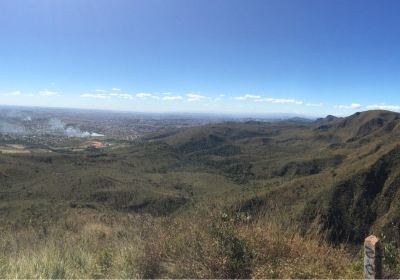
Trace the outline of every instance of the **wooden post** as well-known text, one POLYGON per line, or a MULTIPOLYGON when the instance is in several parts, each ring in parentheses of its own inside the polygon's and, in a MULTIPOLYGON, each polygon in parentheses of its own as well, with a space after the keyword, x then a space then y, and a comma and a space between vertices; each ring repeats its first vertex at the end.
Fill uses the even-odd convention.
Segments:
POLYGON ((365 239, 364 244, 364 279, 382 279, 382 257, 379 239, 374 235, 370 235, 365 239))

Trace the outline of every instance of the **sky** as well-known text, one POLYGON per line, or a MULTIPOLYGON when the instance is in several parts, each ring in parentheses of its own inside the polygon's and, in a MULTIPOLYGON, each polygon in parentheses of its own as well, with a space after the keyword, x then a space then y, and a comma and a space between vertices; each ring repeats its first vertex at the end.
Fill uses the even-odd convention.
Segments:
POLYGON ((335 115, 348 115, 358 111, 377 109, 400 110, 400 1, 392 0, 166 0, 0 0, 0 105, 47 106, 149 112, 277 113, 292 113, 312 116, 335 115))

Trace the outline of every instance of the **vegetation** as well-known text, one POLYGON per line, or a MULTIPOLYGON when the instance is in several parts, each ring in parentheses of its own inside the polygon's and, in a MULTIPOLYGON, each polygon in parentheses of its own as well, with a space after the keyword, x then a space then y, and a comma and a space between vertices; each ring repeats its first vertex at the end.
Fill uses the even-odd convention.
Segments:
POLYGON ((362 278, 361 241, 370 233, 384 236, 385 270, 392 278, 399 275, 398 233, 400 214, 398 201, 400 176, 399 153, 400 119, 398 114, 382 111, 370 111, 343 118, 328 117, 311 123, 300 120, 281 122, 227 122, 154 133, 134 142, 125 142, 122 146, 72 151, 67 149, 43 153, 39 151, 29 154, 0 154, 0 277, 5 278, 307 278, 362 278))
POLYGON ((338 277, 354 278, 361 276, 360 267, 354 258, 342 248, 333 248, 314 238, 306 238, 298 234, 294 230, 284 229, 271 222, 249 221, 231 217, 223 213, 199 210, 183 217, 156 218, 150 215, 124 214, 110 211, 105 214, 92 209, 67 210, 67 216, 48 227, 27 225, 21 228, 8 227, 3 229, 0 241, 0 272, 3 278, 154 278, 166 277, 187 278, 250 278, 301 278, 322 277, 327 278, 338 277))

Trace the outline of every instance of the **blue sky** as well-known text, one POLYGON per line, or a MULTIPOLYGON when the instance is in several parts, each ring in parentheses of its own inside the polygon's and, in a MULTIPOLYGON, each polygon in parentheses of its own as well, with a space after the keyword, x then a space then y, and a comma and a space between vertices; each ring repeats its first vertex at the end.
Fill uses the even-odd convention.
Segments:
POLYGON ((347 115, 356 111, 380 108, 400 111, 400 1, 394 0, 330 0, 250 0, 142 0, 1 0, 0 5, 0 104, 71 107, 156 112, 185 112, 296 113, 316 116, 328 114, 347 115))

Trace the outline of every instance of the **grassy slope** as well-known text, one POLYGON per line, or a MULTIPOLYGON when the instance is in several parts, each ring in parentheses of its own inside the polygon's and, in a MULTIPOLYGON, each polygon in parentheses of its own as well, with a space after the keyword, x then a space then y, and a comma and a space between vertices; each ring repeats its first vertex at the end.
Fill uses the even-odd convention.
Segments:
MULTIPOLYGON (((363 178, 377 168, 387 174, 381 188, 397 189, 397 164, 376 167, 379 161, 394 163, 398 154, 389 154, 397 145, 397 115, 377 111, 354 116, 348 119, 321 120, 317 123, 224 123, 181 130, 118 149, 72 153, 62 153, 23 155, 0 155, 0 209, 2 226, 0 274, 5 278, 16 277, 199 277, 215 278, 256 277, 260 278, 361 277, 360 257, 340 247, 334 249, 317 233, 322 228, 329 231, 331 219, 325 214, 343 210, 356 193, 361 202, 365 200, 363 178), (332 195, 345 182, 346 188, 358 190, 344 196, 342 206, 332 205, 332 195), (321 221, 321 216, 329 218, 321 221)), ((373 197, 376 207, 374 218, 358 234, 368 231, 387 232, 387 226, 398 218, 396 199, 385 199, 385 209, 378 208, 382 197, 373 197)), ((359 210, 355 206, 348 219, 358 217, 359 210)), ((344 228, 340 242, 351 234, 344 228)))

